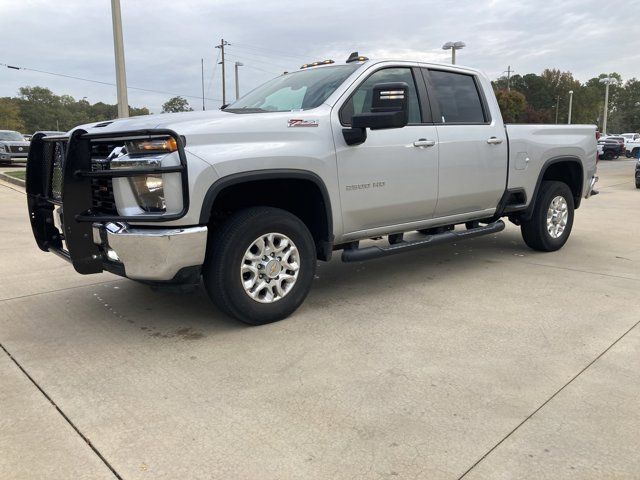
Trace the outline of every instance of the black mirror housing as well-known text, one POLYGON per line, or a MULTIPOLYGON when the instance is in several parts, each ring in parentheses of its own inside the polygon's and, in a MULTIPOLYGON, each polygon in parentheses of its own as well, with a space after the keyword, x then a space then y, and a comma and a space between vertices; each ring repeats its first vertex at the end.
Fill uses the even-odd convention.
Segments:
POLYGON ((350 129, 343 129, 343 135, 347 144, 352 145, 363 143, 366 139, 366 127, 372 130, 396 128, 401 128, 407 125, 408 121, 408 101, 409 87, 407 83, 403 82, 394 82, 374 84, 372 91, 372 107, 370 112, 353 115, 350 129))
POLYGON ((372 90, 372 107, 370 112, 354 115, 352 119, 352 128, 358 128, 384 129, 391 128, 401 128, 407 125, 408 121, 408 101, 409 87, 406 82, 376 83, 372 90))

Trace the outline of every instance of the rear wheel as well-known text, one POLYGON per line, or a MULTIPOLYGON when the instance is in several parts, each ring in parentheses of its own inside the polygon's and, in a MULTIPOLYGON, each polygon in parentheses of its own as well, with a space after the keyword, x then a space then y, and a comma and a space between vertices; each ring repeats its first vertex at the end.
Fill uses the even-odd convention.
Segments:
POLYGON ((604 152, 604 159, 607 160, 613 160, 615 157, 615 153, 612 151, 614 150, 608 150, 604 152))
POLYGON ((632 153, 627 150, 626 152, 625 150, 625 154, 626 158, 630 158, 632 157, 632 153))
POLYGON ((299 218, 284 210, 268 207, 253 207, 236 213, 211 236, 203 272, 205 288, 213 302, 226 313, 244 322, 255 325, 265 324, 286 318, 297 309, 307 296, 314 277, 316 264, 315 243, 307 227, 299 218))
POLYGON ((572 191, 565 183, 557 181, 543 181, 536 201, 531 219, 522 223, 521 230, 524 241, 530 248, 540 251, 554 251, 560 249, 567 241, 572 229, 574 214, 574 203, 572 191))

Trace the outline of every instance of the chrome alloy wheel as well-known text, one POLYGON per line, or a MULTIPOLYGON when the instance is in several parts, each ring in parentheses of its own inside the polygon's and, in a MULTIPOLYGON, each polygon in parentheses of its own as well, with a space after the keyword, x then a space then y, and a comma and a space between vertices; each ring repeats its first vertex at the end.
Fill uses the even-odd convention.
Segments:
POLYGON ((568 207, 566 199, 562 196, 555 196, 551 202, 547 214, 547 230, 550 236, 555 239, 559 238, 565 230, 568 219, 568 207))
POLYGON ((285 235, 278 233, 267 233, 254 240, 244 254, 241 267, 241 278, 245 292, 253 299, 261 303, 272 303, 281 299, 289 293, 295 285, 300 269, 300 256, 297 248, 293 241, 285 235))

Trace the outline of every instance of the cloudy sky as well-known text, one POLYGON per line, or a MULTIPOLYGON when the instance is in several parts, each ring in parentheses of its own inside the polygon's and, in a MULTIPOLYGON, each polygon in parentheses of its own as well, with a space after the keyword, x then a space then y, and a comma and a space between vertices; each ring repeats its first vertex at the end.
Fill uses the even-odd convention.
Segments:
MULTIPOLYGON (((285 70, 294 70, 307 61, 328 58, 343 61, 354 49, 371 58, 397 58, 447 62, 451 55, 440 48, 447 41, 465 41, 468 47, 458 53, 458 63, 483 69, 493 80, 510 66, 518 73, 538 73, 548 67, 571 71, 582 82, 601 73, 619 72, 625 79, 640 77, 640 0, 543 0, 461 0, 451 1, 413 0, 377 1, 321 0, 272 1, 182 0, 121 0, 130 105, 148 107, 155 113, 174 93, 187 97, 193 108, 201 108, 201 57, 205 66, 205 91, 207 109, 220 105, 221 94, 220 66, 215 65, 219 50, 214 48, 222 36, 231 44, 227 49, 227 93, 233 95, 233 63, 240 60, 245 66, 240 68, 241 94, 285 70), (161 92, 147 92, 136 88, 161 92)), ((68 94, 94 102, 116 103, 116 87, 27 70, 7 69, 4 64, 110 83, 115 81, 110 0, 0 0, 1 35, 0 47, 0 96, 16 96, 19 86, 46 86, 58 94, 68 94)))

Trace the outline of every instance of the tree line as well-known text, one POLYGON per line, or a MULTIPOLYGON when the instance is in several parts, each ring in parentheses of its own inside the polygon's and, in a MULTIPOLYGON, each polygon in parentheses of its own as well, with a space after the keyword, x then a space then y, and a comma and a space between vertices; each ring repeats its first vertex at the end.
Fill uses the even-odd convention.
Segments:
MULTIPOLYGON (((524 75, 503 76, 492 82, 504 120, 509 123, 556 123, 567 124, 569 111, 569 92, 573 90, 572 113, 572 123, 595 124, 601 128, 603 119, 605 87, 599 80, 608 76, 616 79, 617 83, 610 86, 609 96, 608 133, 640 132, 640 81, 634 78, 624 82, 618 73, 602 74, 583 83, 575 79, 571 72, 565 72, 555 69, 546 69, 539 75, 532 73, 524 75)), ((0 129, 16 130, 26 134, 41 130, 55 130, 66 131, 78 125, 117 118, 117 105, 100 102, 92 104, 85 99, 76 100, 71 95, 57 95, 47 88, 38 86, 19 88, 19 96, 0 98, 0 129)), ((162 112, 191 111, 188 101, 181 97, 173 97, 163 104, 162 112)), ((147 107, 129 107, 130 116, 150 114, 147 107)))
MULTIPOLYGON (((6 97, 0 98, 0 129, 16 130, 22 133, 33 133, 39 130, 50 130, 67 131, 78 125, 116 118, 117 114, 117 106, 100 102, 92 104, 85 99, 76 100, 71 95, 57 95, 47 88, 37 86, 33 87, 26 86, 19 89, 19 95, 15 97, 6 97)), ((150 114, 147 108, 129 107, 130 116, 150 114)))
POLYGON ((606 77, 616 78, 617 83, 610 85, 607 127, 608 133, 640 132, 640 81, 634 78, 624 82, 619 73, 601 74, 583 83, 574 78, 571 72, 565 72, 555 69, 546 69, 539 75, 532 73, 524 75, 513 75, 508 79, 504 76, 492 82, 505 123, 555 123, 566 124, 568 120, 570 96, 569 92, 573 90, 572 113, 571 124, 596 124, 601 131, 604 111, 605 85, 599 80, 606 77))

